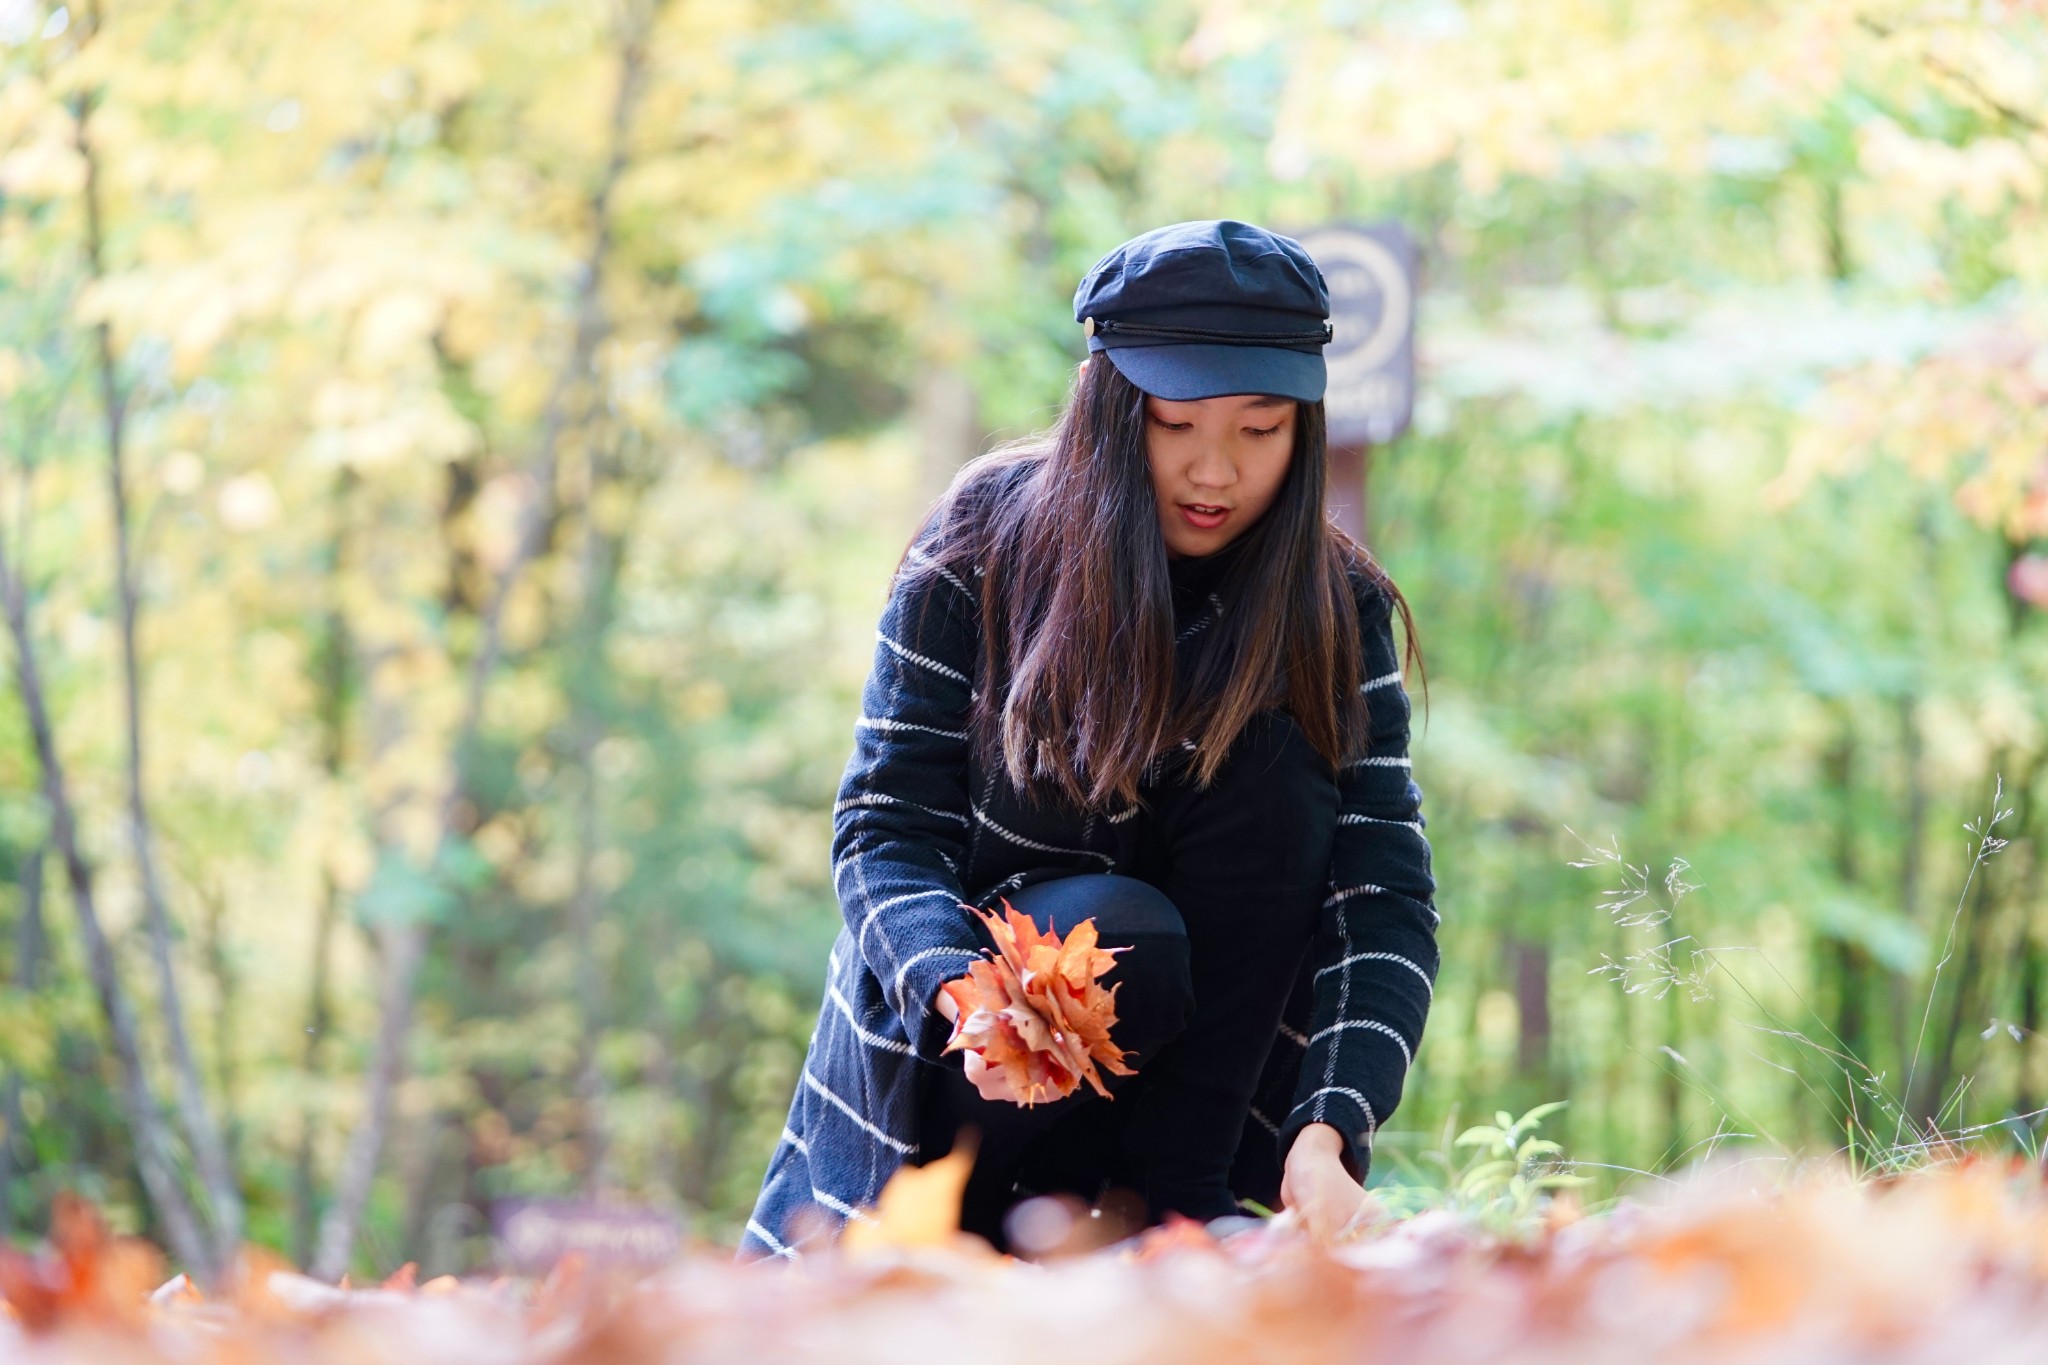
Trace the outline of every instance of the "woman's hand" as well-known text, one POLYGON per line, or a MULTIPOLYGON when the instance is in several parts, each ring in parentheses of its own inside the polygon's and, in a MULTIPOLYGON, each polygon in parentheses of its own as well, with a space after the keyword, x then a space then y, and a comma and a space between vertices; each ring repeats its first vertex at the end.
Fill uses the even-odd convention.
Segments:
POLYGON ((1280 1194, 1283 1207, 1295 1211, 1315 1240, 1330 1240, 1362 1214, 1370 1218, 1378 1203, 1346 1169, 1341 1158, 1344 1140, 1338 1130, 1328 1124, 1312 1123, 1303 1128, 1288 1151, 1280 1194))
MULTIPOLYGON (((967 1051, 963 1053, 963 1069, 966 1076, 985 1100, 1021 1104, 1022 1100, 1002 1071, 990 1069, 979 1052, 967 1051)), ((948 1021, 957 1025, 959 1010, 958 1004, 942 985, 935 998, 934 1007, 948 1021)))

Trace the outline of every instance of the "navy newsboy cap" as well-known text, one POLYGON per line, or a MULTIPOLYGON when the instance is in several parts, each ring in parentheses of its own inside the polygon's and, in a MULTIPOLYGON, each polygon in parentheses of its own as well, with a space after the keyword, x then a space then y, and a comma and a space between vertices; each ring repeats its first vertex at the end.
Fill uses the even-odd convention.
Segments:
POLYGON ((1109 252, 1083 277, 1074 297, 1074 316, 1087 329, 1089 352, 1102 352, 1139 389, 1161 398, 1177 401, 1253 392, 1314 402, 1323 398, 1327 379, 1322 347, 1330 340, 1328 288, 1319 270, 1299 241, 1234 219, 1175 223, 1146 232, 1109 252))

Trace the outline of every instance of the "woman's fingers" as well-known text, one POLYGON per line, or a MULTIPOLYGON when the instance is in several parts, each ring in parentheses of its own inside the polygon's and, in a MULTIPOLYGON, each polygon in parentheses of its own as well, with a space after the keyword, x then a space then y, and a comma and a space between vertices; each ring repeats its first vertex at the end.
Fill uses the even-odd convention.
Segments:
POLYGON ((1348 1219, 1350 1210, 1345 1208, 1342 1191, 1330 1187, 1329 1182, 1316 1182, 1316 1187, 1306 1202, 1304 1214, 1312 1235, 1320 1240, 1329 1239, 1348 1219))
POLYGON ((1356 1207, 1345 1225, 1345 1229, 1357 1227, 1369 1227, 1387 1221, 1390 1217, 1389 1212, 1377 1196, 1370 1191, 1362 1191, 1356 1207))
POLYGON ((990 1069, 980 1053, 969 1051, 964 1053, 963 1062, 964 1073, 983 1098, 993 1102, 1006 1101, 1017 1102, 1018 1098, 1004 1073, 998 1069, 990 1069))
POLYGON ((1325 1204, 1326 1216, 1321 1236, 1334 1238, 1346 1229, 1363 1207, 1364 1197, 1361 1189, 1347 1180, 1343 1186, 1331 1190, 1325 1204))
POLYGON ((1363 1189, 1336 1162, 1291 1164, 1284 1173, 1281 1191, 1283 1205, 1296 1211, 1312 1237, 1319 1241, 1331 1239, 1344 1230, 1361 1211, 1367 1197, 1363 1189))

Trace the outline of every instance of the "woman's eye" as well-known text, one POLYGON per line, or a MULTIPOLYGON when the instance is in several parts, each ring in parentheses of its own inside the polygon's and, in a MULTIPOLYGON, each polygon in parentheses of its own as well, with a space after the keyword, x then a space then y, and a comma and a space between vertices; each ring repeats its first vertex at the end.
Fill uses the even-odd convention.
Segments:
POLYGON ((1264 437, 1273 435, 1279 432, 1281 428, 1280 423, 1267 428, 1246 428, 1246 434, 1255 437, 1264 437))
POLYGON ((1158 426, 1165 430, 1176 432, 1190 430, 1193 424, 1189 422, 1172 423, 1160 418, 1155 417, 1151 420, 1158 426))

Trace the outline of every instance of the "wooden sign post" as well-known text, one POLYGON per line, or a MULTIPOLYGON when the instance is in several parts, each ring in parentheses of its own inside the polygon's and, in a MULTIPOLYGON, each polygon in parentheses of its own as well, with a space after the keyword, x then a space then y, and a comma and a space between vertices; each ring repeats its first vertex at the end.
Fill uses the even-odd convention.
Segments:
POLYGON ((1322 271, 1331 295, 1333 340, 1324 348, 1329 377, 1325 400, 1328 425, 1329 457, 1327 505, 1342 529, 1369 545, 1367 488, 1371 451, 1394 440, 1409 424, 1414 398, 1414 330, 1418 259, 1414 241, 1400 224, 1383 223, 1370 225, 1329 225, 1295 234, 1322 271))

